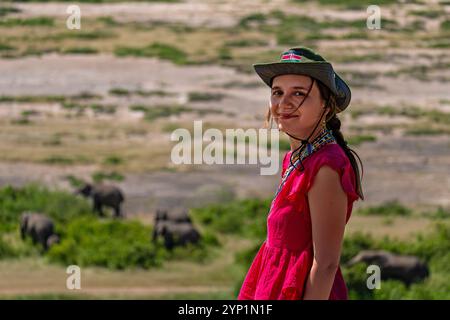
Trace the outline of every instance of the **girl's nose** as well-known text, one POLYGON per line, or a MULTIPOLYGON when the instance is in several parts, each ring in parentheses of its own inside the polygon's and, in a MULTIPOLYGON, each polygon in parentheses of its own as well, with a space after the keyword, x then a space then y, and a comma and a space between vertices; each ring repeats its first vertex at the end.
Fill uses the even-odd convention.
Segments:
POLYGON ((286 110, 290 110, 294 108, 293 102, 292 101, 289 96, 285 95, 286 96, 283 96, 279 102, 278 106, 281 111, 286 110))

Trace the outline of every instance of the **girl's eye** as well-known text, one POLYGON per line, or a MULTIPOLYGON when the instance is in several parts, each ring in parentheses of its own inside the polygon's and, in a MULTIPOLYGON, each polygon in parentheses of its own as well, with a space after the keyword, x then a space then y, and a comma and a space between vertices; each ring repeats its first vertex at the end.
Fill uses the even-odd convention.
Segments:
MULTIPOLYGON (((294 94, 298 96, 302 96, 305 94, 302 92, 298 91, 297 90, 294 94)), ((280 91, 275 91, 271 94, 274 96, 275 96, 283 93, 280 91)))

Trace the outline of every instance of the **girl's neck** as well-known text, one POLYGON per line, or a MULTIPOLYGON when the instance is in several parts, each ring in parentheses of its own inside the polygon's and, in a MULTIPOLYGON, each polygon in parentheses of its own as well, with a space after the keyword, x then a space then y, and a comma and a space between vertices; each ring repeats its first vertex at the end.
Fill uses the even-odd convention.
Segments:
MULTIPOLYGON (((291 137, 289 137, 290 141, 291 152, 301 146, 301 141, 293 138, 291 137)), ((323 127, 318 127, 315 132, 308 141, 311 143, 318 137, 323 133, 324 129, 323 127)), ((305 139, 308 137, 304 137, 305 139)))

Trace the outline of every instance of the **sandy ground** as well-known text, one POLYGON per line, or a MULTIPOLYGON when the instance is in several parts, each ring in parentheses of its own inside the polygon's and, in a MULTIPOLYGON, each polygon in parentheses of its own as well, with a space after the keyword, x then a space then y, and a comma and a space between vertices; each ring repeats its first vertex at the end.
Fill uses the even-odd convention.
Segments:
MULTIPOLYGON (((230 0, 211 0, 207 1, 197 0, 187 0, 177 3, 141 3, 137 2, 104 4, 91 4, 87 3, 79 4, 83 17, 115 16, 116 21, 125 22, 133 21, 138 22, 163 22, 178 23, 195 27, 203 26, 210 27, 227 27, 234 26, 243 17, 255 12, 266 13, 277 10, 290 14, 308 15, 313 12, 316 19, 323 21, 328 19, 351 20, 365 19, 368 15, 365 10, 338 10, 330 8, 319 8, 314 2, 304 3, 300 6, 291 6, 289 0, 254 0, 250 1, 230 0)), ((40 16, 69 16, 66 12, 68 4, 62 3, 19 3, 14 6, 22 11, 13 15, 21 17, 40 16)), ((381 6, 381 14, 383 18, 398 21, 401 26, 414 20, 408 12, 429 9, 432 2, 427 4, 413 3, 395 5, 388 8, 381 6)), ((426 20, 426 30, 438 29, 439 25, 436 20, 426 20)), ((436 5, 436 9, 445 11, 450 15, 450 8, 436 5)))
MULTIPOLYGON (((40 58, 32 57, 15 60, 3 60, 0 64, 0 95, 71 95, 86 91, 105 96, 112 87, 149 90, 162 88, 176 93, 176 99, 193 91, 224 92, 227 98, 218 101, 208 102, 202 107, 233 112, 240 123, 251 124, 257 129, 261 124, 260 118, 268 98, 268 90, 263 86, 253 89, 251 94, 245 89, 233 88, 220 90, 219 85, 235 81, 250 82, 259 80, 255 75, 243 75, 225 67, 213 66, 175 66, 170 63, 153 59, 126 58, 122 59, 107 55, 89 56, 60 56, 52 54, 40 58)), ((377 142, 364 144, 354 149, 359 153, 365 167, 364 186, 367 196, 366 205, 379 203, 391 199, 398 199, 407 205, 414 206, 421 203, 449 205, 448 193, 450 182, 447 171, 450 162, 449 149, 449 138, 445 136, 431 137, 405 137, 388 134, 377 134, 377 142)), ((155 199, 162 201, 195 203, 205 197, 195 191, 206 183, 217 187, 222 184, 227 185, 237 195, 271 195, 278 180, 277 176, 268 177, 260 176, 255 166, 245 166, 241 168, 205 165, 192 172, 180 174, 171 172, 130 175, 121 184, 129 198, 128 211, 136 213, 146 211, 145 207, 157 205, 155 199)), ((410 93, 414 91, 414 104, 426 106, 439 100, 450 98, 447 84, 438 82, 424 83, 418 80, 401 78, 379 79, 384 86, 384 91, 365 88, 354 89, 354 103, 350 108, 357 109, 359 102, 374 103, 373 96, 377 104, 395 106, 411 103, 410 93)), ((24 163, 0 164, 2 183, 21 184, 31 180, 44 182, 49 185, 65 185, 59 180, 70 171, 82 175, 94 171, 93 167, 62 168, 24 163)), ((402 121, 402 117, 389 119, 374 115, 368 115, 354 120, 344 116, 344 129, 352 124, 384 124, 402 121)), ((128 117, 127 121, 138 121, 128 117)), ((111 97, 107 102, 114 102, 111 97)))

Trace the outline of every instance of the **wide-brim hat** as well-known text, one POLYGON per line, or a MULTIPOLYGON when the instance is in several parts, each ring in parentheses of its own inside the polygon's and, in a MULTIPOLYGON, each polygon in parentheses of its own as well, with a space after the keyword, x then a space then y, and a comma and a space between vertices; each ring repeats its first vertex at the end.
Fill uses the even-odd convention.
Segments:
POLYGON ((351 98, 351 92, 349 87, 345 81, 335 72, 332 65, 322 57, 309 48, 303 47, 295 47, 283 52, 280 56, 280 60, 275 62, 253 64, 255 71, 268 86, 272 87, 273 78, 279 75, 290 74, 306 75, 321 81, 324 85, 328 87, 335 96, 337 105, 336 114, 346 109, 350 102, 351 98))

